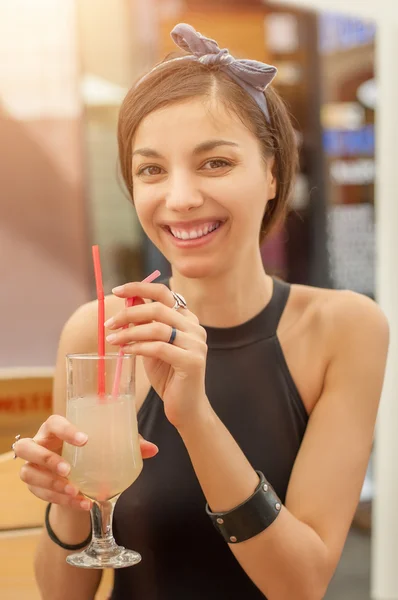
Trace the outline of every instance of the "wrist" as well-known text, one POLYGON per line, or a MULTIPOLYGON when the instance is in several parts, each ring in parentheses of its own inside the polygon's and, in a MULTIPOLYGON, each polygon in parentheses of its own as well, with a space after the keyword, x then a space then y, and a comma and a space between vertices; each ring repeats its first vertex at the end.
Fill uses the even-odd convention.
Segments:
POLYGON ((189 418, 180 423, 176 428, 184 441, 194 437, 200 436, 202 431, 208 433, 210 429, 214 427, 217 419, 217 416, 212 407, 206 395, 202 402, 197 403, 197 410, 193 413, 190 414, 189 418))
POLYGON ((49 523, 56 536, 66 544, 72 545, 81 543, 84 540, 89 536, 91 529, 90 515, 88 512, 75 509, 70 507, 53 504, 49 514, 49 523))

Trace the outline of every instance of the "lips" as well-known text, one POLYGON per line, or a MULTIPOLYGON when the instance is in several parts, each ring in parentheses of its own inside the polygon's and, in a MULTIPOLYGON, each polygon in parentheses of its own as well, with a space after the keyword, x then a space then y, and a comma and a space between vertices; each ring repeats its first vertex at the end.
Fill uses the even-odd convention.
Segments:
POLYGON ((212 240, 219 230, 224 224, 225 220, 214 219, 204 220, 198 221, 193 221, 189 223, 180 222, 178 223, 163 223, 162 227, 168 234, 176 245, 183 248, 194 247, 198 247, 208 243, 212 240))
POLYGON ((189 240, 201 238, 209 234, 217 229, 221 225, 221 221, 209 221, 195 226, 187 227, 167 226, 170 233, 176 238, 183 240, 189 240))

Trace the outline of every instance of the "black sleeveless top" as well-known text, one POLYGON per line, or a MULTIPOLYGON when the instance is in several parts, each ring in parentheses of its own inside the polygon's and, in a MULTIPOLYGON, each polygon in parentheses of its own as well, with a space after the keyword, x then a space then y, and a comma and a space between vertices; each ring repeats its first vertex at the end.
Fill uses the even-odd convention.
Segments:
MULTIPOLYGON (((159 446, 158 456, 145 461, 143 470, 137 481, 121 495, 116 505, 114 521, 114 532, 117 543, 142 553, 142 561, 139 565, 116 570, 112 600, 264 600, 264 596, 248 577, 205 513, 205 498, 196 477, 186 449, 177 431, 165 417, 162 401, 152 388, 137 415, 141 435, 159 446)), ((255 469, 262 471, 284 502, 290 476, 308 421, 307 413, 288 369, 276 333, 277 327, 289 295, 290 286, 274 278, 273 294, 269 303, 258 315, 242 325, 223 329, 208 327, 208 355, 206 373, 206 393, 214 409, 255 469)))

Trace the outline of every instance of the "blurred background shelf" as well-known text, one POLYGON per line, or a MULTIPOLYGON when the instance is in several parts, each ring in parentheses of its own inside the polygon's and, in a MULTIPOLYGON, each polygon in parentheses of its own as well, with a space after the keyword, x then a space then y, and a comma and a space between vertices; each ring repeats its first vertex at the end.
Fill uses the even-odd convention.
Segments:
MULTIPOLYGON (((1 600, 40 600, 40 595, 34 577, 34 556, 44 519, 45 504, 30 493, 19 477, 19 472, 22 462, 18 460, 13 460, 13 452, 0 455, 0 580, 1 600)), ((96 596, 96 600, 107 600, 112 587, 113 571, 105 570, 100 588, 96 596)))
MULTIPOLYGON (((0 573, 0 587, 2 600, 41 600, 40 592, 37 588, 34 576, 33 560, 40 533, 40 528, 36 529, 29 529, 17 531, 3 532, 0 533, 0 562, 2 566, 0 573)), ((96 600, 107 600, 111 591, 113 578, 113 572, 105 569, 100 587, 96 596, 96 600)))

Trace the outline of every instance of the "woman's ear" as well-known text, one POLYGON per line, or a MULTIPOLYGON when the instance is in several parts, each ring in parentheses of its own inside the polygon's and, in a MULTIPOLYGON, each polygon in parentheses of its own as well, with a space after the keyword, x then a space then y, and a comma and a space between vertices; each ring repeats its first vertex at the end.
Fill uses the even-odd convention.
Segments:
POLYGON ((267 162, 267 175, 268 193, 267 200, 271 200, 275 198, 277 194, 277 188, 276 169, 275 158, 271 157, 267 162))

